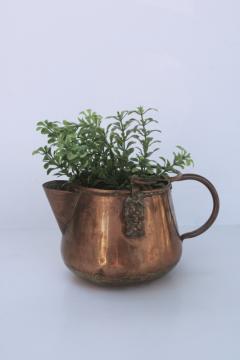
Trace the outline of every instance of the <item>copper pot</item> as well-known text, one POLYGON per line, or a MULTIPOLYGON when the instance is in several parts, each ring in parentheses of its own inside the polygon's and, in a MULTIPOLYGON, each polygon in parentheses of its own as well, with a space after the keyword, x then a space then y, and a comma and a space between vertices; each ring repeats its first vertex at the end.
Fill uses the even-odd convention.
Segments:
POLYGON ((74 191, 57 190, 56 186, 62 181, 53 181, 47 182, 43 186, 62 233, 62 256, 67 267, 79 276, 101 284, 111 284, 116 285, 141 282, 158 278, 173 268, 180 259, 182 250, 182 241, 187 238, 195 237, 208 229, 216 219, 219 209, 219 199, 215 188, 207 179, 195 174, 181 174, 172 178, 163 187, 152 190, 141 191, 139 186, 145 182, 137 177, 133 179, 133 191, 123 190, 109 190, 81 187, 74 191), (209 190, 213 199, 213 210, 207 222, 196 230, 180 235, 178 231, 171 195, 172 181, 195 180, 204 184, 209 190))

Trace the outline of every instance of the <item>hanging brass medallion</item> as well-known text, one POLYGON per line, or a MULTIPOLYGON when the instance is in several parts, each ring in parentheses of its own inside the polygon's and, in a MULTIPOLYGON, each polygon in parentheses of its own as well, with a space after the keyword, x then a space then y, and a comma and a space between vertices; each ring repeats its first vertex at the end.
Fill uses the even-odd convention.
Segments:
POLYGON ((124 202, 123 209, 123 214, 125 227, 124 231, 125 235, 132 238, 144 236, 145 235, 144 224, 144 194, 140 191, 132 193, 130 196, 128 196, 124 202))

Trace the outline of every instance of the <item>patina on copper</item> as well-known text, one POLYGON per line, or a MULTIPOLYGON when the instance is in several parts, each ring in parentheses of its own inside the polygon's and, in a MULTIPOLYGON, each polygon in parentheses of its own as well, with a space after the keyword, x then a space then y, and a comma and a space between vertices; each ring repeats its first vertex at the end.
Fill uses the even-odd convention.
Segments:
POLYGON ((65 263, 75 274, 100 284, 122 285, 150 280, 162 276, 177 264, 181 256, 183 239, 199 235, 208 229, 217 217, 219 206, 219 201, 217 193, 214 187, 207 179, 195 174, 180 174, 172 179, 161 188, 146 190, 139 190, 138 186, 144 184, 144 180, 137 178, 133 179, 134 191, 122 190, 109 190, 80 187, 75 191, 71 191, 56 189, 64 182, 47 182, 43 186, 62 233, 62 255, 65 263), (212 213, 209 219, 203 226, 196 230, 182 235, 179 234, 172 203, 171 190, 171 182, 190 179, 199 181, 205 185, 211 192, 214 204, 212 213))
POLYGON ((144 196, 143 192, 140 191, 129 195, 124 201, 123 205, 124 227, 124 234, 128 237, 134 238, 139 237, 145 235, 145 230, 144 221, 145 213, 144 208, 145 210, 144 201, 144 196))

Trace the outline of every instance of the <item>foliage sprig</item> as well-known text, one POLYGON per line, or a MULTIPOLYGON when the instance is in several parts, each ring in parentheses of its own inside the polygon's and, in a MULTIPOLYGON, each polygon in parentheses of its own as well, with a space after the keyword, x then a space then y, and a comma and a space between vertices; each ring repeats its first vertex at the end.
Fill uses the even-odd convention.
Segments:
POLYGON ((76 122, 70 122, 66 120, 59 122, 41 121, 37 123, 37 131, 47 136, 47 145, 38 148, 32 153, 42 155, 44 164, 47 174, 54 173, 54 175, 67 177, 69 183, 76 182, 84 186, 113 189, 130 188, 130 180, 133 175, 142 177, 157 176, 165 180, 173 173, 178 173, 182 169, 193 164, 191 156, 183 147, 177 146, 177 151, 173 153, 173 160, 171 161, 161 156, 156 160, 151 156, 160 150, 160 140, 154 138, 154 133, 162 131, 153 127, 158 121, 148 114, 158 110, 151 108, 145 109, 141 106, 131 111, 120 111, 115 115, 106 117, 104 125, 102 116, 89 109, 81 112, 78 117, 76 122))

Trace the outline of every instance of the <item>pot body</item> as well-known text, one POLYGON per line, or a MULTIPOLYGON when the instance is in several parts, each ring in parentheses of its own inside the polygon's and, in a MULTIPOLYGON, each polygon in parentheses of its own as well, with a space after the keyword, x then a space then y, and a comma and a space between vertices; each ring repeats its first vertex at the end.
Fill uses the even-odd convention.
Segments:
MULTIPOLYGON (((171 195, 171 185, 169 184, 162 189, 150 191, 142 191, 141 203, 133 204, 137 211, 140 206, 142 226, 140 233, 134 232, 130 237, 126 230, 126 216, 132 217, 131 208, 126 210, 126 205, 132 195, 129 191, 121 191, 81 188, 76 192, 50 189, 46 183, 44 188, 63 234, 62 239, 62 256, 67 267, 79 276, 101 284, 124 285, 124 284, 141 282, 159 277, 166 273, 175 266, 181 257, 182 245, 175 218, 171 195)), ((133 217, 133 230, 135 229, 133 217)), ((127 227, 131 226, 131 220, 127 227)))
MULTIPOLYGON (((43 185, 46 194, 62 233, 62 256, 67 267, 79 276, 101 284, 122 285, 150 280, 162 276, 175 266, 181 257, 182 247, 182 240, 200 235, 212 225, 218 216, 219 208, 219 199, 216 189, 210 181, 198 174, 180 174, 169 179, 169 182, 161 189, 142 191, 137 186, 146 184, 146 179, 132 178, 132 191, 120 190, 105 190, 81 187, 72 191, 61 190, 66 182, 61 180, 48 182, 43 185), (171 197, 171 182, 193 180, 202 183, 209 191, 212 197, 213 203, 212 211, 207 221, 200 227, 192 231, 179 235, 171 197)), ((157 182, 154 177, 148 184, 157 182)), ((201 204, 196 203, 196 208, 201 204)))

